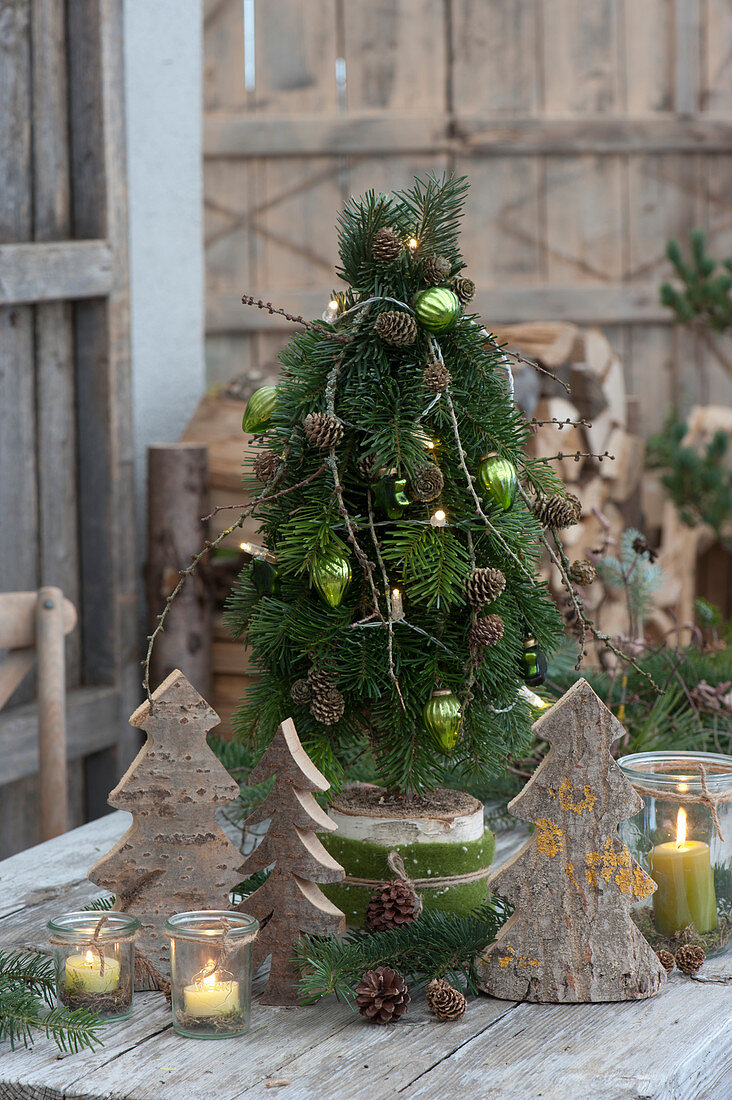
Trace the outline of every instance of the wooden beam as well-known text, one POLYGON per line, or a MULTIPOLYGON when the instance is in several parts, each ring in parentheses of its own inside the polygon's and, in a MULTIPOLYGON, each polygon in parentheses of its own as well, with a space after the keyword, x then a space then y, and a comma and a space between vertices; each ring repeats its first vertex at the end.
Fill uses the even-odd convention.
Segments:
POLYGON ((489 156, 561 155, 692 152, 729 152, 732 148, 732 122, 693 114, 682 118, 672 115, 634 118, 606 116, 582 116, 568 119, 535 117, 495 119, 478 116, 379 113, 332 116, 291 115, 285 116, 255 115, 234 111, 210 111, 204 115, 204 155, 208 158, 247 158, 271 156, 351 156, 404 155, 423 152, 489 156))
POLYGON ((71 241, 0 245, 0 305, 79 299, 104 296, 109 293, 113 283, 112 253, 107 242, 102 240, 71 241))
MULTIPOLYGON (((486 324, 502 324, 540 319, 567 320, 582 324, 669 323, 673 320, 671 313, 660 304, 656 284, 610 284, 599 286, 566 286, 490 287, 479 291, 470 307, 480 314, 486 324)), ((294 326, 278 315, 246 307, 234 295, 213 297, 208 302, 206 325, 208 334, 294 331, 294 326)), ((322 290, 261 289, 263 298, 282 305, 295 314, 310 318, 319 318, 329 295, 329 288, 324 284, 322 290)))
MULTIPOLYGON (((76 689, 68 693, 66 709, 68 759, 73 760, 117 745, 127 725, 121 710, 119 690, 109 687, 76 689)), ((38 710, 34 704, 28 704, 0 714, 0 788, 6 784, 37 773, 39 766, 38 741, 38 710)))

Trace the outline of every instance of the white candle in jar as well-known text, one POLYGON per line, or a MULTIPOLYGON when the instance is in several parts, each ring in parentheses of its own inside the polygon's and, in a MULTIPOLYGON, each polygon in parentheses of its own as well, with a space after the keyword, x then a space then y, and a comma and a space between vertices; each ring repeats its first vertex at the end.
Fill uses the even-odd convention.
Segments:
POLYGON ((118 961, 112 957, 107 955, 100 956, 100 952, 89 949, 84 954, 72 955, 66 959, 65 970, 65 986, 67 990, 78 988, 86 992, 95 994, 110 992, 117 988, 120 980, 120 966, 118 961))
POLYGON ((231 980, 222 980, 216 971, 200 980, 184 987, 184 1012, 188 1015, 195 1017, 212 1017, 240 1011, 239 988, 239 982, 231 980))

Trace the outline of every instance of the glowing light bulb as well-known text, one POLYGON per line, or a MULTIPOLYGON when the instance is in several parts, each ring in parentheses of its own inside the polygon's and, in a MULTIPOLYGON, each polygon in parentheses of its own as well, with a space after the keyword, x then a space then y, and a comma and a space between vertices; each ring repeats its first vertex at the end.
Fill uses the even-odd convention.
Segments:
POLYGON ((430 524, 435 527, 444 527, 446 524, 446 514, 441 508, 435 511, 430 520, 430 524))
POLYGON ((331 298, 321 316, 323 321, 327 323, 333 323, 337 318, 339 311, 339 301, 335 298, 331 298))
POLYGON ((676 840, 677 846, 683 846, 686 840, 687 818, 686 812, 683 808, 679 808, 677 818, 677 836, 676 840))
POLYGON ((415 251, 418 246, 418 241, 416 237, 413 236, 408 239, 407 245, 411 251, 415 251))
POLYGON ((404 612, 402 598, 400 590, 397 588, 393 588, 391 595, 391 616, 394 621, 402 620, 404 617, 404 612))

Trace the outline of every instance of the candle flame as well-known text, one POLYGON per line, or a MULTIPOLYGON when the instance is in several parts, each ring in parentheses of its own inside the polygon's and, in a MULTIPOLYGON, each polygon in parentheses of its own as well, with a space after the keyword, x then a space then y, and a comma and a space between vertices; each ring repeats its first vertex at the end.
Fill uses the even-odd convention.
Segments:
POLYGON ((677 818, 677 835, 676 842, 678 846, 683 846, 686 840, 686 831, 687 819, 686 812, 683 808, 679 808, 677 818))
POLYGON ((91 966, 94 958, 92 950, 87 950, 85 957, 85 961, 87 965, 91 966))

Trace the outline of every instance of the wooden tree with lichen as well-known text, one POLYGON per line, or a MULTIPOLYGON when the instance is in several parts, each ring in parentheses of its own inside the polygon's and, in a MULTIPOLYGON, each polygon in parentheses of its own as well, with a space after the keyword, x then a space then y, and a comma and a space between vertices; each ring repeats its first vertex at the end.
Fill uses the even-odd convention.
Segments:
POLYGON ((325 792, 330 785, 308 756, 300 742, 293 720, 288 718, 282 723, 262 758, 250 775, 250 783, 259 783, 274 775, 274 784, 267 798, 248 818, 246 824, 255 824, 270 819, 267 833, 247 861, 243 872, 249 875, 275 864, 266 882, 238 906, 259 919, 261 928, 254 947, 254 962, 262 962, 271 954, 270 978, 261 1002, 276 1005, 298 1004, 297 986, 298 974, 293 955, 293 946, 301 934, 322 935, 343 932, 345 925, 344 915, 328 900, 314 883, 340 881, 345 872, 318 840, 315 831, 335 831, 336 825, 315 800, 311 791, 325 792))
POLYGON ((174 670, 132 716, 129 724, 147 731, 147 741, 108 799, 111 806, 132 813, 132 825, 111 850, 91 867, 88 876, 92 882, 115 893, 115 909, 135 915, 142 921, 136 947, 164 978, 169 975, 169 946, 161 928, 167 916, 180 911, 229 908, 229 891, 241 878, 242 855, 215 821, 215 810, 236 798, 239 787, 207 745, 207 732, 219 723, 219 717, 179 670, 174 670))
POLYGON ((618 835, 617 824, 642 810, 643 803, 612 758, 611 745, 626 731, 585 680, 581 679, 533 726, 538 737, 549 742, 551 749, 523 791, 510 802, 509 811, 519 819, 535 822, 536 831, 515 857, 491 878, 491 890, 517 906, 512 916, 478 962, 481 990, 503 999, 543 1002, 598 1002, 650 998, 665 983, 666 974, 657 957, 634 923, 629 911, 635 901, 649 897, 656 885, 634 860, 618 835))

